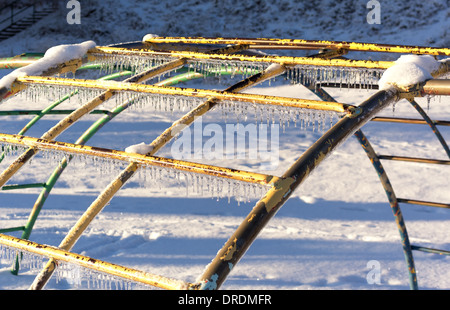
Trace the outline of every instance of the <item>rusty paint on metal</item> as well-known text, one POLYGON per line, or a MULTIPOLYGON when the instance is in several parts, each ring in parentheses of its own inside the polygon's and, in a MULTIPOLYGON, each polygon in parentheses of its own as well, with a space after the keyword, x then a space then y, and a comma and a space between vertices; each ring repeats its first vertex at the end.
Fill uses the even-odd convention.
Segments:
POLYGON ((274 176, 235 169, 197 163, 179 160, 174 159, 134 153, 128 153, 123 151, 69 143, 25 136, 4 134, 0 134, 0 141, 5 143, 18 144, 30 147, 28 156, 31 156, 39 150, 48 150, 59 151, 65 153, 91 156, 118 160, 128 162, 133 162, 140 165, 155 166, 197 173, 238 180, 246 182, 267 185, 278 184, 280 179, 274 176))
POLYGON ((187 289, 191 284, 186 282, 129 268, 95 259, 82 255, 73 253, 60 248, 42 244, 39 244, 31 241, 0 234, 0 244, 20 250, 43 256, 50 258, 52 263, 48 265, 49 272, 53 272, 56 267, 55 261, 62 261, 80 266, 92 270, 105 273, 128 280, 165 289, 187 289))
POLYGON ((188 51, 157 51, 137 49, 130 49, 114 47, 100 47, 100 46, 88 51, 92 56, 101 58, 110 55, 129 55, 145 57, 163 56, 177 58, 185 58, 191 61, 203 60, 226 61, 235 61, 257 63, 273 63, 288 66, 302 65, 319 66, 357 68, 380 69, 387 69, 395 64, 390 61, 378 61, 364 60, 342 59, 312 58, 308 57, 280 56, 266 55, 220 54, 210 54, 188 51))
POLYGON ((337 41, 315 40, 287 39, 269 38, 220 38, 192 37, 154 37, 148 39, 144 42, 159 43, 197 44, 248 44, 252 48, 258 49, 271 48, 275 48, 282 49, 283 47, 288 48, 309 49, 313 48, 318 49, 343 49, 355 51, 384 52, 397 53, 429 54, 430 55, 443 55, 450 56, 450 48, 444 48, 417 46, 384 44, 351 42, 337 41))
POLYGON ((97 81, 78 79, 68 79, 48 77, 31 76, 18 78, 18 83, 66 86, 77 88, 82 87, 87 88, 111 90, 116 92, 121 91, 129 91, 143 93, 166 95, 183 96, 202 98, 212 98, 218 100, 226 100, 247 102, 268 105, 278 105, 288 107, 322 110, 327 111, 334 111, 342 113, 359 114, 360 112, 359 108, 351 105, 335 102, 329 102, 317 100, 312 100, 275 96, 254 94, 242 93, 238 93, 234 91, 223 91, 203 89, 151 85, 135 83, 120 83, 112 81, 97 81))

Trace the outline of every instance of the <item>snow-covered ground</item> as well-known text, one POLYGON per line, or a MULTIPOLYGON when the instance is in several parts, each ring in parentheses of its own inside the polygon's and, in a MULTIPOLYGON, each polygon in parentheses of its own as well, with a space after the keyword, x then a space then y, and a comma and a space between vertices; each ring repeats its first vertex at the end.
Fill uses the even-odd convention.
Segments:
MULTIPOLYGON (((222 289, 408 289, 408 275, 396 225, 379 180, 370 162, 356 139, 350 138, 323 162, 274 217, 229 276, 222 289), (366 280, 374 261, 378 262, 381 271, 380 284, 371 284, 366 280)), ((51 46, 93 40, 100 44, 139 40, 144 34, 265 37, 286 37, 442 46, 448 47, 448 8, 445 1, 409 1, 409 6, 394 0, 382 6, 383 19, 381 26, 370 26, 365 21, 365 1, 359 1, 357 6, 351 6, 352 0, 331 6, 331 1, 309 1, 305 2, 285 1, 281 4, 246 2, 244 11, 239 11, 234 1, 184 1, 176 6, 170 1, 154 3, 137 1, 102 2, 83 9, 82 25, 72 28, 56 13, 15 38, 4 41, 0 49, 0 55, 7 56, 30 51, 43 52, 51 46), (337 18, 336 28, 329 23, 337 18), (178 23, 171 22, 174 14, 178 23), (238 22, 244 23, 247 27, 238 26, 238 22), (414 28, 408 27, 415 20, 414 28)), ((141 270, 194 282, 253 206, 256 200, 245 203, 190 194, 186 197, 186 188, 169 187, 161 189, 141 186, 137 179, 132 179, 119 193, 89 227, 72 250, 77 253, 141 270)), ((74 165, 69 165, 46 202, 30 239, 37 242, 57 246, 77 219, 117 173, 106 175, 74 165)), ((447 159, 446 154, 428 126, 371 122, 362 129, 379 154, 447 159)), ((103 128, 87 144, 124 151, 127 146, 143 142, 149 143, 183 113, 150 112, 145 109, 125 111, 103 128)), ((383 162, 398 197, 449 203, 450 199, 446 166, 389 162, 383 162)), ((411 243, 443 249, 450 249, 450 238, 446 232, 450 221, 448 209, 402 205, 411 243)), ((273 173, 281 175, 323 132, 301 129, 291 124, 279 135, 279 164, 273 173)), ((0 192, 0 227, 23 226, 40 191, 33 189, 17 191, 0 192)), ((423 289, 450 289, 449 257, 414 252, 419 286, 423 289)), ((10 183, 45 182, 56 165, 53 160, 38 156, 15 176, 10 183)), ((318 99, 300 85, 286 85, 282 80, 263 84, 247 92, 318 99)), ((25 270, 18 276, 11 275, 9 266, 2 261, 0 272, 0 289, 27 289, 37 273, 25 270)), ((349 89, 326 89, 340 102, 358 105, 375 91, 349 89)), ((87 116, 57 138, 61 141, 74 142, 99 116, 87 116)), ((428 112, 433 119, 450 120, 449 98, 431 99, 428 112)), ((0 132, 15 134, 30 120, 31 116, 11 116, 1 118, 0 132)), ((45 100, 32 103, 16 98, 0 105, 0 110, 44 108, 49 102, 45 100)), ((382 113, 387 116, 420 117, 407 101, 402 101, 382 113)), ((62 116, 48 116, 37 123, 26 135, 39 137, 59 120, 62 116)), ((251 170, 259 166, 250 160, 231 161, 208 160, 211 164, 251 170)), ((203 124, 226 125, 219 111, 203 117, 203 124)), ((51 280, 48 289, 74 289, 69 280, 51 280)), ((171 156, 170 144, 159 152, 160 156, 171 156)), ((60 105, 57 109, 72 108, 77 104, 73 101, 60 105)), ((449 127, 439 127, 448 142, 450 131, 449 127)), ((206 82, 202 87, 223 88, 227 86, 206 82)), ((3 170, 14 159, 10 156, 0 164, 3 170)), ((429 105, 424 97, 417 101, 427 110, 429 105)), ((238 81, 236 77, 227 81, 228 85, 238 81)))

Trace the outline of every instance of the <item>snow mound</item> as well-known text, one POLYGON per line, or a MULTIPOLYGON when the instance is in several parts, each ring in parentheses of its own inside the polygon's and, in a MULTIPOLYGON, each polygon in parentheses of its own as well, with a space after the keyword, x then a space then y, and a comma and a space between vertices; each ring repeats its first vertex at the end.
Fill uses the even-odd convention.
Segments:
POLYGON ((378 82, 380 89, 387 89, 393 86, 401 88, 407 88, 407 87, 433 78, 431 73, 439 68, 439 62, 433 56, 427 55, 404 55, 399 57, 395 62, 395 65, 387 69, 381 78, 378 82))
POLYGON ((145 144, 143 141, 142 143, 130 146, 125 149, 125 152, 130 153, 134 153, 138 154, 145 155, 147 154, 153 150, 153 146, 145 144))
POLYGON ((156 34, 147 34, 143 37, 142 41, 145 42, 151 40, 152 38, 156 38, 160 36, 156 34))
POLYGON ((95 41, 86 41, 79 44, 63 45, 55 46, 48 49, 44 55, 44 57, 29 65, 15 70, 9 74, 0 79, 0 89, 5 88, 10 89, 12 84, 18 77, 29 76, 36 76, 40 75, 47 70, 58 65, 71 60, 81 58, 86 54, 88 50, 96 46, 95 41))

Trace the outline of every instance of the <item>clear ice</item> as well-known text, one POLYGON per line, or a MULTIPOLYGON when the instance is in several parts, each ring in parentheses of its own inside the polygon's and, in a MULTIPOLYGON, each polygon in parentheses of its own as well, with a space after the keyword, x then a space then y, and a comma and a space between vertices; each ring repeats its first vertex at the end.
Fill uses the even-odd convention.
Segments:
MULTIPOLYGON (((126 290, 157 289, 157 288, 146 284, 104 273, 83 267, 77 264, 58 261, 55 273, 55 279, 57 284, 63 281, 65 281, 74 288, 79 289, 114 290, 126 290)), ((25 272, 29 271, 33 273, 39 273, 44 267, 48 259, 47 257, 0 244, 0 262, 11 266, 19 256, 19 272, 25 272)))
MULTIPOLYGON (((258 199, 262 197, 268 189, 266 185, 253 184, 242 181, 228 179, 218 176, 208 175, 167 167, 140 164, 140 168, 134 178, 138 183, 141 188, 147 188, 158 189, 162 191, 168 187, 185 187, 187 196, 194 195, 199 195, 204 197, 221 198, 228 198, 229 201, 232 197, 239 202, 248 202, 254 199, 258 199)), ((68 153, 57 150, 40 150, 41 158, 55 164, 61 162, 64 158, 68 159, 75 168, 86 169, 92 169, 91 171, 98 174, 102 177, 112 179, 125 169, 129 161, 106 158, 95 156, 68 153)), ((21 154, 28 149, 28 147, 6 143, 1 143, 1 149, 7 151, 7 155, 15 157, 21 154)))
POLYGON ((385 70, 379 69, 353 68, 324 67, 305 65, 297 65, 297 66, 289 68, 287 74, 287 79, 291 81, 294 84, 312 85, 313 87, 317 86, 321 86, 322 83, 325 83, 341 87, 346 86, 349 88, 372 89, 373 85, 377 85, 377 83, 384 71, 385 70))

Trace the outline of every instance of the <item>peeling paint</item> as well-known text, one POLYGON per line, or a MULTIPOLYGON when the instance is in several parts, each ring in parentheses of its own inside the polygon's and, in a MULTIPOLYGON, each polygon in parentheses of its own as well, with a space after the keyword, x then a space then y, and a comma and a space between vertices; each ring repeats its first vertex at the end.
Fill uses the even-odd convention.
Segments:
POLYGON ((233 245, 229 246, 226 251, 225 254, 220 257, 221 260, 227 261, 232 259, 235 252, 236 252, 237 246, 237 239, 236 237, 233 241, 233 245))
POLYGON ((207 280, 203 281, 202 285, 200 287, 201 290, 216 290, 217 288, 217 283, 216 283, 219 277, 217 274, 213 274, 209 280, 207 280))

